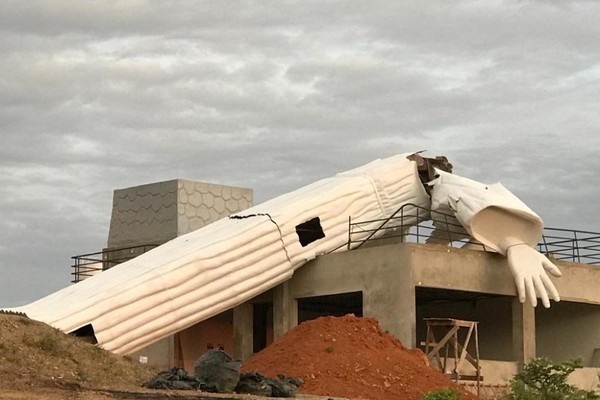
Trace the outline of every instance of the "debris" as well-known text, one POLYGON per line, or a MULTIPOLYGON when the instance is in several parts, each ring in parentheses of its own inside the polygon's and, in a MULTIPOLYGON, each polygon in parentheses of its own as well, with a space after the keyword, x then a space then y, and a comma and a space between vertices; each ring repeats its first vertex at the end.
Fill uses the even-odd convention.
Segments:
POLYGON ((203 382, 195 376, 188 374, 183 368, 173 368, 170 370, 160 372, 148 382, 142 386, 152 389, 161 389, 165 390, 169 389, 182 390, 200 390, 203 382))
POLYGON ((298 388, 302 385, 303 381, 302 379, 293 377, 286 377, 282 375, 278 375, 278 380, 266 377, 256 372, 250 372, 246 373, 241 373, 240 380, 235 390, 238 393, 270 397, 279 397, 288 398, 296 396, 298 388))
POLYGON ((207 352, 196 361, 194 368, 194 375, 189 375, 183 368, 174 368, 159 373, 143 386, 151 389, 198 390, 216 393, 228 393, 235 392, 245 394, 250 394, 268 397, 295 397, 298 389, 303 383, 302 379, 298 378, 279 375, 277 379, 266 377, 256 372, 240 373, 241 362, 235 359, 223 350, 215 349, 207 352))
POLYGON ((266 383, 264 377, 258 373, 252 372, 248 372, 250 373, 245 373, 240 376, 240 380, 236 388, 236 392, 241 393, 254 395, 268 397, 272 397, 272 390, 271 386, 266 383))
POLYGON ((240 374, 241 361, 237 360, 221 349, 213 349, 201 356, 196 362, 194 366, 194 375, 203 382, 203 391, 219 393, 230 393, 234 391, 239 380, 240 374))

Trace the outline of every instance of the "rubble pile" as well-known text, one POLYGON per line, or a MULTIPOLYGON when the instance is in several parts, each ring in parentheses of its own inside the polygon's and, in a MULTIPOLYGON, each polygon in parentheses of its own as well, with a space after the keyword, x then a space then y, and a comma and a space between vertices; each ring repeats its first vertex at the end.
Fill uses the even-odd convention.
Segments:
POLYGON ((206 353, 197 360, 194 365, 194 374, 199 380, 203 382, 202 387, 204 391, 219 393, 229 393, 234 391, 240 378, 240 373, 241 361, 235 359, 223 350, 215 349, 206 353))
POLYGON ((249 372, 247 373, 241 373, 239 382, 235 390, 237 393, 250 394, 269 397, 287 398, 296 396, 298 389, 303 383, 302 379, 295 377, 286 377, 283 375, 279 374, 277 379, 266 377, 256 372, 249 372))
MULTIPOLYGON (((454 383, 441 373, 429 366, 425 355, 419 350, 411 350, 404 347, 397 339, 381 330, 376 320, 371 318, 359 318, 352 315, 341 317, 323 317, 300 324, 243 364, 242 372, 254 371, 269 376, 283 375, 300 377, 305 382, 299 391, 303 393, 323 396, 370 399, 376 400, 397 399, 417 400, 423 394, 430 391, 450 387, 459 388, 454 383)), ((464 390, 460 389, 463 394, 460 399, 467 400, 477 398, 464 390)))
POLYGON ((167 390, 171 389, 176 390, 202 390, 201 386, 203 382, 193 375, 188 374, 184 369, 175 367, 167 371, 161 371, 148 382, 142 386, 152 389, 156 389, 167 390))
POLYGON ((270 397, 295 397, 299 386, 303 383, 301 379, 279 375, 277 379, 267 377, 255 372, 240 373, 241 362, 220 349, 214 349, 206 353, 195 362, 193 374, 188 374, 183 368, 174 368, 159 373, 143 386, 152 389, 197 390, 214 393, 230 393, 235 392, 270 397))

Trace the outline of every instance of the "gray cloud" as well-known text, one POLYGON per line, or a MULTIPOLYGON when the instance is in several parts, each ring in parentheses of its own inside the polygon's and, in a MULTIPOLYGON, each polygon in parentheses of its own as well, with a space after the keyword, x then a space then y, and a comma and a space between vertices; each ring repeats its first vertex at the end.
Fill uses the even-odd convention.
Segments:
POLYGON ((599 196, 595 175, 600 165, 596 152, 600 145, 595 131, 600 124, 600 29, 596 20, 600 6, 591 1, 551 2, 538 1, 442 2, 434 6, 405 1, 232 2, 58 1, 4 1, 0 7, 0 204, 0 271, 0 305, 22 304, 68 284, 70 255, 100 250, 105 245, 114 189, 174 178, 194 179, 254 188, 258 202, 319 179, 393 153, 427 149, 431 155, 445 154, 452 160, 458 173, 486 182, 502 181, 553 226, 597 230, 593 200, 599 196))

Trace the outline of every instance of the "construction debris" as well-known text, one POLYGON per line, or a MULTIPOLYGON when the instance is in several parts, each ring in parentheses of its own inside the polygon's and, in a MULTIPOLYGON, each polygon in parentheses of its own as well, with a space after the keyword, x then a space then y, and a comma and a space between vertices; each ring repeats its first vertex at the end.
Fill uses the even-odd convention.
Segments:
POLYGON ((152 389, 156 389, 167 390, 171 389, 176 390, 202 390, 201 385, 202 387, 203 382, 193 375, 189 375, 184 369, 175 367, 170 370, 160 372, 148 382, 142 386, 152 389))
POLYGON ((250 394, 269 397, 288 398, 296 396, 298 389, 303 383, 302 379, 295 377, 286 377, 280 374, 278 376, 278 380, 264 376, 256 372, 251 372, 247 373, 241 373, 240 380, 235 390, 238 393, 250 394))
POLYGON ((194 374, 199 380, 203 382, 202 390, 217 393, 230 393, 234 391, 240 379, 240 373, 241 361, 237 360, 221 349, 213 349, 201 356, 196 362, 194 366, 194 374))
POLYGON ((220 349, 214 349, 207 352, 196 361, 194 368, 194 374, 190 375, 183 368, 174 368, 159 373, 143 386, 152 389, 197 390, 214 393, 230 393, 235 392, 245 394, 250 394, 269 397, 295 397, 298 389, 303 382, 301 379, 279 375, 277 379, 266 377, 258 373, 253 372, 240 374, 241 362, 220 349))

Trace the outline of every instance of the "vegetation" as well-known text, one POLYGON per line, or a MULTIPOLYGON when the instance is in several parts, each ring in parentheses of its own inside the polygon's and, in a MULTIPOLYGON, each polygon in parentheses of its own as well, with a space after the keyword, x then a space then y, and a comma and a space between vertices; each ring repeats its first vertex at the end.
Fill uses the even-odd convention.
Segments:
POLYGON ((420 400, 458 400, 461 398, 461 394, 458 390, 450 388, 446 388, 442 389, 428 392, 420 396, 420 400))
POLYGON ((21 316, 0 314, 0 389, 28 390, 34 387, 45 387, 63 384, 84 385, 88 387, 137 387, 142 383, 150 379, 157 372, 153 368, 116 355, 64 333, 47 325, 21 316))
POLYGON ((576 369, 582 367, 581 360, 577 359, 568 361, 561 364, 553 364, 548 358, 538 358, 525 365, 523 371, 515 376, 510 383, 510 389, 504 400, 595 400, 600 399, 600 395, 592 391, 582 390, 566 382, 569 375, 576 369))
POLYGON ((38 342, 38 347, 47 352, 51 355, 60 355, 62 348, 62 343, 56 334, 48 333, 41 338, 38 342))

